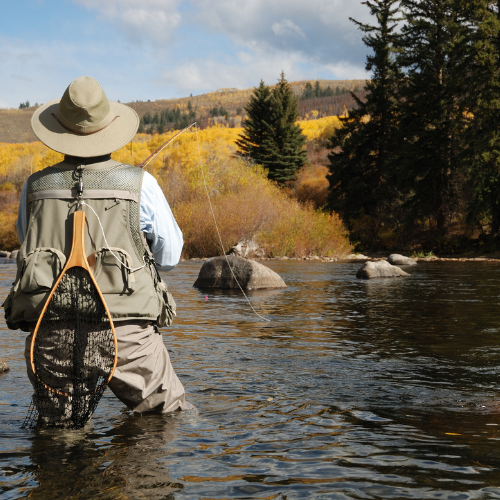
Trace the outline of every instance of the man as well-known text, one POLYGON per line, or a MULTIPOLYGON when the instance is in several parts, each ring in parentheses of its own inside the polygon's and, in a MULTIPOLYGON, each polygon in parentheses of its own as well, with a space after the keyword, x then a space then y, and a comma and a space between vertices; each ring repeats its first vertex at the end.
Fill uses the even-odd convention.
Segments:
MULTIPOLYGON (((133 166, 121 164, 111 159, 110 154, 130 142, 136 133, 139 123, 138 115, 128 106, 108 100, 99 83, 91 77, 79 77, 71 83, 60 100, 50 101, 36 110, 31 122, 34 133, 48 147, 66 155, 62 162, 31 175, 23 187, 16 226, 21 246, 17 260, 18 270, 15 284, 4 306, 9 327, 29 331, 25 354, 30 380, 35 387, 35 381, 30 362, 30 345, 35 326, 48 294, 62 269, 71 249, 72 241, 71 214, 81 206, 86 213, 86 254, 94 270, 93 274, 109 309, 115 326, 118 350, 118 363, 109 387, 119 399, 135 412, 169 412, 193 407, 185 400, 184 389, 175 373, 157 327, 170 323, 175 305, 157 271, 170 269, 178 263, 183 244, 182 234, 156 181, 151 175, 133 166)), ((64 422, 64 415, 52 416, 57 403, 55 394, 48 394, 51 423, 64 422)), ((39 422, 45 410, 35 397, 39 422)))

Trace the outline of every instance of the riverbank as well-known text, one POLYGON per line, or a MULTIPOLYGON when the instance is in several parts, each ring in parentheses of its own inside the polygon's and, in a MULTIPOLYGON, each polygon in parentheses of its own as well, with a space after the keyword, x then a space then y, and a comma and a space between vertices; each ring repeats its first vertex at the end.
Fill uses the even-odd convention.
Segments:
MULTIPOLYGON (((418 262, 440 262, 438 261, 447 262, 495 262, 500 263, 500 256, 488 257, 483 256, 471 257, 467 257, 463 256, 459 257, 442 256, 442 257, 432 255, 422 257, 409 255, 407 256, 418 262)), ((388 255, 382 256, 378 254, 368 256, 359 254, 357 255, 352 255, 342 260, 347 261, 361 261, 370 260, 374 261, 383 260, 388 260, 388 255)))
MULTIPOLYGON (((282 256, 274 257, 253 258, 252 260, 261 261, 302 261, 325 262, 354 262, 373 261, 388 260, 388 256, 368 256, 361 254, 354 254, 344 257, 333 258, 321 256, 293 257, 282 256)), ((446 257, 429 256, 425 257, 411 257, 414 261, 421 262, 491 262, 500 263, 500 257, 446 257)), ((181 259, 181 262, 191 261, 195 262, 197 261, 201 262, 206 261, 208 257, 203 258, 181 259)))
MULTIPOLYGON (((271 257, 254 258, 251 260, 262 261, 301 261, 324 262, 354 262, 373 261, 388 260, 387 256, 368 256, 361 254, 353 254, 348 256, 335 258, 333 257, 315 256, 299 257, 289 257, 285 256, 271 257)), ((430 256, 426 257, 411 257, 414 261, 421 262, 491 262, 500 263, 500 257, 445 257, 430 256)), ((18 250, 14 250, 12 253, 7 251, 0 251, 0 258, 11 259, 15 259, 18 250), (15 256, 10 255, 15 252, 15 256)), ((180 262, 205 262, 210 257, 194 258, 186 259, 182 258, 180 262)))

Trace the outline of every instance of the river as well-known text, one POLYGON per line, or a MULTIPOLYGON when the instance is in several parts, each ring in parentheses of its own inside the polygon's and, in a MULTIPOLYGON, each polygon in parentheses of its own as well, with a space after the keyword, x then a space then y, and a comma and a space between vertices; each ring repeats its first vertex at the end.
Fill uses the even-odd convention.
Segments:
MULTIPOLYGON (((256 317, 240 293, 204 292, 192 287, 202 263, 189 261, 164 276, 177 301, 178 313, 174 326, 163 331, 172 362, 196 410, 172 415, 133 415, 107 390, 90 424, 80 431, 31 431, 20 429, 32 395, 23 360, 23 333, 8 331, 2 317, 0 327, 1 352, 12 370, 0 377, 0 491, 2 500, 31 497, 37 499, 294 499, 303 498, 326 499, 500 499, 500 312, 500 262, 422 262, 408 270, 410 278, 363 281, 354 278, 360 263, 280 261, 264 262, 282 276, 289 286, 284 290, 249 293, 251 305, 271 322, 256 317)), ((3 259, 0 265, 0 296, 3 300, 15 275, 15 265, 3 259)))

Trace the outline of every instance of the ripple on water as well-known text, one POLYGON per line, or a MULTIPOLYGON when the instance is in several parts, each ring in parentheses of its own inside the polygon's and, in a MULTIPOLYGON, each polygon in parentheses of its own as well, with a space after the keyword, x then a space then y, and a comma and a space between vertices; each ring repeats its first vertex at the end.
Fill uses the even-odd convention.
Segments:
MULTIPOLYGON (((215 498, 416 498, 465 499, 500 498, 499 412, 496 403, 499 369, 498 324, 496 313, 500 291, 500 269, 488 263, 419 263, 407 279, 366 282, 354 279, 358 264, 305 262, 269 262, 290 286, 286 290, 253 292, 249 296, 256 310, 273 321, 267 324, 252 314, 240 293, 201 292, 192 287, 201 263, 185 262, 166 277, 180 309, 175 326, 163 333, 176 370, 198 410, 172 415, 133 415, 107 391, 92 421, 81 431, 33 432, 20 429, 29 401, 31 390, 24 370, 23 335, 0 326, 2 357, 7 359, 12 371, 0 377, 0 489, 3 498, 171 498, 184 499, 215 498)), ((14 263, 0 262, 0 289, 4 298, 14 277, 14 263)))

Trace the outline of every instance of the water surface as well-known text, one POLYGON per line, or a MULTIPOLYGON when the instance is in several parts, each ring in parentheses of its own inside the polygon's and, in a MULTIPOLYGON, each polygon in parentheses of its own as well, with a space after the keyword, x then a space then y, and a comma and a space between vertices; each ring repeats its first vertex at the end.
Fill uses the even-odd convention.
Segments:
MULTIPOLYGON (((290 286, 285 290, 250 293, 251 304, 272 322, 264 322, 253 314, 240 293, 203 292, 193 288, 201 262, 184 262, 165 277, 179 307, 175 325, 163 334, 175 368, 197 410, 173 415, 133 415, 108 390, 90 424, 81 431, 29 431, 21 429, 32 391, 25 373, 22 333, 7 331, 2 317, 0 326, 1 356, 6 359, 12 371, 0 377, 0 486, 1 498, 146 499, 314 498, 353 499, 403 498, 476 499, 500 498, 500 407, 499 403, 500 361, 499 327, 500 263, 447 262, 421 263, 410 269, 409 279, 360 281, 354 278, 360 263, 267 262, 290 286)), ((15 265, 4 260, 0 264, 0 298, 4 298, 14 277, 15 265)))

